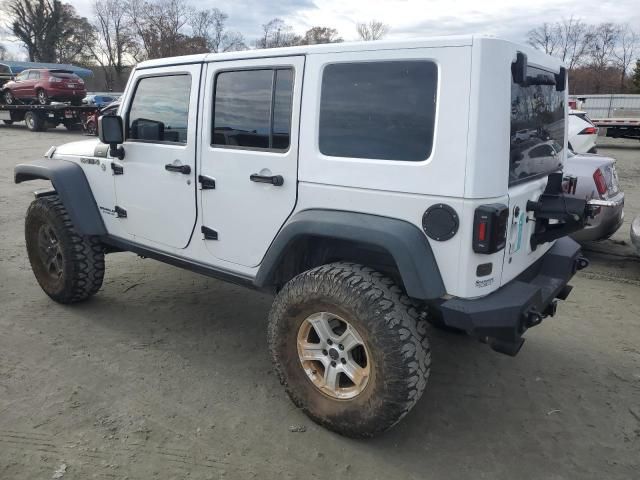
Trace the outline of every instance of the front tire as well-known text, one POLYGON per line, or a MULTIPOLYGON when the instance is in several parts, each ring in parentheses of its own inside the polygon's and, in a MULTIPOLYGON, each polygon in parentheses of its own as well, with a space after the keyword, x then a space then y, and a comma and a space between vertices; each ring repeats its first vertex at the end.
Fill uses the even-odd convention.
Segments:
POLYGON ((6 90, 4 93, 4 99, 6 104, 9 105, 13 105, 15 102, 15 98, 11 91, 10 90, 6 90))
POLYGON ((425 389, 430 369, 430 348, 425 334, 427 329, 425 320, 409 298, 388 277, 367 267, 349 263, 334 263, 315 268, 299 275, 286 284, 276 297, 269 316, 269 345, 275 368, 292 401, 314 421, 337 433, 356 438, 371 437, 390 428, 402 419, 416 403, 425 389))
POLYGON ((28 255, 31 266, 37 281, 46 294, 55 301, 64 304, 75 303, 85 300, 97 292, 102 285, 104 274, 104 248, 96 237, 83 236, 76 232, 65 208, 56 194, 35 199, 28 209, 25 222, 25 236, 28 255))

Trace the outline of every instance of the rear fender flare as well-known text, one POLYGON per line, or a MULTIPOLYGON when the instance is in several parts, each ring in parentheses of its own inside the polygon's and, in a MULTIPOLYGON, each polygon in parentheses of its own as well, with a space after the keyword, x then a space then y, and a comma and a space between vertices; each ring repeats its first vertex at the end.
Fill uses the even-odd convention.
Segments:
POLYGON ((297 213, 286 223, 270 246, 262 262, 254 282, 259 289, 271 285, 278 267, 286 255, 288 248, 299 238, 307 236, 322 237, 357 242, 378 247, 386 251, 393 257, 408 295, 413 298, 425 300, 432 300, 442 297, 446 292, 436 260, 426 236, 417 226, 403 220, 362 213, 329 210, 313 209, 297 213))

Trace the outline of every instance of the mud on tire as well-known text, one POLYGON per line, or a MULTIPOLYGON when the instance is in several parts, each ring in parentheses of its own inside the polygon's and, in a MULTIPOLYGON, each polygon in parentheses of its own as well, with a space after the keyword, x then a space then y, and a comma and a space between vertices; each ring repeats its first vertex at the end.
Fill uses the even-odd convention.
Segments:
POLYGON ((425 318, 412 302, 391 279, 372 269, 356 264, 340 262, 318 267, 298 275, 285 285, 275 299, 269 317, 268 339, 272 359, 280 379, 292 401, 314 421, 338 433, 352 437, 370 437, 389 429, 403 418, 419 400, 426 386, 430 368, 430 349, 426 334, 427 328, 425 318), (320 390, 312 381, 303 367, 298 351, 298 333, 302 324, 317 312, 330 312, 343 318, 357 330, 367 349, 370 365, 370 374, 365 387, 356 397, 345 400, 331 397, 320 390))
POLYGON ((83 236, 76 232, 65 208, 56 194, 35 199, 27 211, 25 223, 25 238, 29 260, 38 283, 47 295, 57 302, 65 304, 79 302, 87 299, 99 290, 103 281, 105 265, 104 260, 104 248, 97 237, 83 236))

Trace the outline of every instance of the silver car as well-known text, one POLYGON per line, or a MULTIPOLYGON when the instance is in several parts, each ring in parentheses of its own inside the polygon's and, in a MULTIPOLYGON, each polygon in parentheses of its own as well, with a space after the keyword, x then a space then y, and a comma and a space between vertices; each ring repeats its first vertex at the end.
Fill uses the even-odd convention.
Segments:
POLYGON ((606 239, 615 233, 622 226, 624 219, 624 193, 620 189, 615 164, 615 159, 595 154, 574 154, 569 151, 564 168, 564 174, 577 177, 575 192, 571 192, 575 197, 587 200, 595 199, 606 200, 612 203, 613 206, 601 207, 595 218, 591 219, 588 226, 572 235, 575 240, 580 242, 606 239))
POLYGON ((633 220, 630 233, 631 239, 633 245, 636 249, 640 256, 640 215, 633 220))

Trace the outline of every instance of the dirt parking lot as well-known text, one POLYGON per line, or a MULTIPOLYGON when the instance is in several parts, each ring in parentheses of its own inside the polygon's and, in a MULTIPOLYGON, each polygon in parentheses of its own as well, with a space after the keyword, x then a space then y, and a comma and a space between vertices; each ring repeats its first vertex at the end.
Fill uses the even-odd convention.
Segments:
POLYGON ((37 286, 25 254, 22 222, 33 191, 46 183, 13 185, 13 165, 40 157, 49 146, 82 138, 61 128, 36 135, 17 125, 0 127, 0 479, 126 479, 310 478, 363 479, 640 479, 640 261, 629 245, 629 223, 640 210, 640 142, 603 140, 600 152, 617 158, 620 179, 627 196, 625 226, 608 242, 586 246, 593 265, 573 279, 574 291, 557 316, 527 333, 527 342, 516 359, 504 356, 469 338, 432 330, 433 365, 429 388, 414 410, 391 432, 370 441, 352 441, 319 428, 293 406, 273 374, 266 345, 266 322, 270 297, 126 253, 108 255, 104 288, 90 301, 70 308, 53 303, 37 286))

